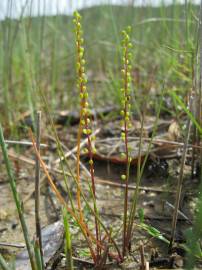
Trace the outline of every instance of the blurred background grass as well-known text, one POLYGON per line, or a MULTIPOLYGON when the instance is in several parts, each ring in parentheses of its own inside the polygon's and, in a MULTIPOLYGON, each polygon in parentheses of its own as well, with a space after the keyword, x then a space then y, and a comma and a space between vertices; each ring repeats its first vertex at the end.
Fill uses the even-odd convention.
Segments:
MULTIPOLYGON (((120 64, 120 32, 128 25, 132 25, 132 39, 134 44, 133 59, 133 73, 134 96, 139 107, 146 94, 151 96, 149 107, 157 98, 164 83, 167 91, 177 90, 184 96, 192 85, 193 61, 197 48, 198 32, 197 34, 199 6, 187 1, 182 5, 174 1, 171 5, 166 5, 162 2, 159 6, 137 6, 127 5, 123 6, 111 5, 104 5, 87 8, 80 11, 83 17, 83 24, 87 64, 88 84, 93 106, 99 107, 119 102, 120 64)), ((75 70, 75 53, 72 17, 58 14, 53 16, 43 16, 36 17, 28 16, 15 19, 7 18, 0 22, 0 74, 1 78, 0 89, 0 121, 6 125, 13 125, 23 112, 30 111, 41 107, 38 91, 39 87, 44 93, 53 111, 65 109, 71 110, 78 106, 78 94, 76 89, 75 70)))

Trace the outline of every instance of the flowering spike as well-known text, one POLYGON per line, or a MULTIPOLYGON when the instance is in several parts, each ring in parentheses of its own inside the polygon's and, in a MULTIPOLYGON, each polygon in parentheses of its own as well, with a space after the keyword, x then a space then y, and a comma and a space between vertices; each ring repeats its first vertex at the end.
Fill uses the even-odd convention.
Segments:
POLYGON ((130 155, 131 151, 128 144, 128 131, 131 126, 131 116, 130 112, 131 106, 130 102, 131 82, 131 66, 130 62, 132 57, 131 51, 132 45, 130 38, 131 27, 128 27, 126 30, 122 31, 122 67, 121 72, 122 76, 121 83, 122 83, 121 88, 121 111, 120 113, 122 117, 121 124, 122 128, 121 137, 124 142, 125 146, 126 169, 126 173, 121 176, 121 180, 125 180, 126 187, 125 185, 124 206, 123 231, 123 258, 127 252, 128 246, 127 240, 128 218, 128 186, 129 174, 130 164, 132 159, 130 155))
MULTIPOLYGON (((87 147, 85 150, 89 156, 90 173, 91 175, 92 189, 95 200, 96 200, 94 169, 93 157, 93 153, 95 153, 95 148, 92 144, 91 136, 92 132, 91 125, 91 120, 89 116, 89 105, 88 101, 87 82, 87 76, 85 72, 85 66, 86 62, 84 56, 85 55, 84 42, 82 27, 81 20, 81 15, 76 11, 74 14, 74 19, 73 21, 75 25, 76 41, 77 61, 76 59, 77 81, 77 86, 79 90, 80 102, 80 121, 78 134, 77 141, 77 180, 80 187, 77 190, 77 194, 78 206, 80 213, 81 220, 83 217, 81 206, 80 197, 80 191, 81 187, 80 182, 80 148, 81 138, 82 134, 86 136, 87 140, 87 147)), ((98 224, 97 216, 95 216, 95 225, 97 245, 97 254, 101 253, 100 252, 100 248, 98 243, 100 239, 100 235, 99 237, 100 232, 98 224)), ((97 213, 96 203, 93 210, 97 213)))

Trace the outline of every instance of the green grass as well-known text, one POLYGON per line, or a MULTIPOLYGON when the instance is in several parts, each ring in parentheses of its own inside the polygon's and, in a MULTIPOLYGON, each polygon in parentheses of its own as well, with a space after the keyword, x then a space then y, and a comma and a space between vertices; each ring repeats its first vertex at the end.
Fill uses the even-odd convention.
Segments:
MULTIPOLYGON (((37 267, 37 263, 34 254, 33 246, 31 242, 27 226, 24 215, 24 211, 22 202, 17 191, 16 183, 11 165, 11 164, 8 157, 7 148, 6 144, 4 140, 3 129, 2 131, 1 123, 0 125, 0 144, 4 160, 6 167, 7 172, 10 186, 12 193, 13 199, 15 203, 17 210, 23 233, 25 242, 27 249, 29 257, 32 270, 39 270, 37 267)), ((1 265, 6 269, 4 266, 4 262, 1 257, 1 265)))
MULTIPOLYGON (((100 106, 107 103, 113 103, 119 101, 117 88, 119 84, 120 56, 120 32, 128 25, 133 26, 132 39, 134 45, 133 59, 135 94, 141 102, 141 95, 149 92, 152 87, 158 93, 164 80, 166 80, 167 86, 171 91, 174 87, 184 94, 191 86, 191 64, 192 54, 196 41, 196 29, 197 23, 195 18, 198 14, 198 7, 190 5, 188 15, 185 14, 186 7, 174 4, 167 7, 139 7, 107 6, 94 7, 82 10, 84 35, 85 40, 87 67, 89 78, 89 88, 91 92, 91 98, 100 106)), ((53 109, 73 109, 77 104, 75 79, 75 54, 72 16, 59 16, 27 18, 20 21, 8 19, 0 23, 0 70, 2 79, 1 92, 1 114, 0 119, 3 123, 14 122, 21 113, 40 106, 37 90, 38 86, 42 87, 53 109)))

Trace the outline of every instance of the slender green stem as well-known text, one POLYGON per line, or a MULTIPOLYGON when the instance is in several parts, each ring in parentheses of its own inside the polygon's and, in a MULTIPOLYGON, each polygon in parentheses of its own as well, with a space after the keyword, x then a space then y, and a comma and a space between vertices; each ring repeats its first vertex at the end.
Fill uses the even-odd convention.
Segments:
MULTIPOLYGON (((190 118, 188 118, 186 126, 186 130, 185 141, 183 149, 182 157, 181 162, 180 172, 178 181, 177 186, 175 203, 175 207, 173 215, 171 230, 171 235, 169 247, 169 251, 172 247, 175 236, 175 233, 177 221, 178 213, 180 202, 182 189, 183 183, 184 169, 187 151, 190 133, 191 122, 190 118)), ((192 111, 193 99, 192 95, 190 98, 190 102, 189 107, 190 111, 192 111)))
POLYGON ((65 232, 65 247, 66 263, 66 269, 69 270, 73 270, 74 267, 73 266, 72 252, 71 235, 70 231, 68 218, 67 213, 67 211, 65 207, 63 210, 63 220, 65 232))
POLYGON ((123 180, 125 180, 124 203, 123 229, 123 238, 122 253, 123 257, 125 256, 129 249, 127 245, 126 236, 127 236, 128 216, 128 189, 130 170, 130 161, 131 163, 130 151, 128 143, 128 133, 130 126, 131 128, 130 115, 130 110, 131 106, 130 101, 130 95, 131 71, 131 67, 130 63, 131 57, 130 48, 132 47, 132 43, 130 42, 130 38, 129 34, 131 30, 130 26, 126 29, 128 30, 122 31, 123 36, 122 45, 123 56, 122 63, 123 61, 122 76, 122 82, 123 88, 121 89, 122 95, 122 99, 121 101, 122 105, 122 109, 121 114, 123 117, 122 122, 123 128, 122 134, 122 138, 124 142, 125 147, 125 151, 124 155, 126 156, 125 161, 126 159, 126 174, 121 176, 123 180))
POLYGON ((141 180, 141 157, 142 141, 143 133, 144 115, 141 120, 141 127, 140 138, 138 154, 138 161, 137 174, 136 187, 135 192, 133 198, 132 205, 129 216, 128 226, 126 238, 126 245, 130 246, 130 241, 131 241, 133 225, 136 211, 137 203, 139 192, 139 188, 141 180))
POLYGON ((75 209, 72 196, 70 189, 68 185, 68 181, 63 162, 64 160, 66 164, 68 169, 68 170, 75 181, 74 175, 72 171, 71 167, 68 162, 63 150, 54 124, 50 111, 49 107, 43 92, 42 92, 41 88, 38 88, 39 92, 39 94, 41 97, 42 101, 44 105, 44 110, 50 124, 54 137, 56 141, 57 152, 60 160, 60 164, 62 171, 62 172, 64 179, 65 185, 73 211, 75 211, 75 209))
POLYGON ((151 139, 149 143, 145 157, 141 166, 140 167, 141 159, 141 148, 142 144, 143 126, 143 121, 144 117, 142 117, 141 126, 140 144, 139 146, 138 161, 137 180, 135 192, 134 192, 132 200, 132 205, 130 211, 129 222, 127 234, 127 243, 129 243, 131 239, 135 217, 137 205, 139 190, 139 188, 144 170, 152 145, 153 139, 156 133, 157 126, 159 118, 162 105, 163 98, 164 94, 164 89, 163 89, 158 107, 156 119, 153 130, 151 139))
POLYGON ((11 270, 7 264, 5 260, 1 254, 0 255, 0 267, 2 267, 2 270, 11 270))
POLYGON ((40 244, 38 240, 39 239, 36 239, 34 247, 36 262, 37 266, 37 270, 43 270, 44 268, 42 260, 43 256, 41 255, 40 244))
MULTIPOLYGON (((35 217, 36 235, 38 239, 41 257, 42 266, 42 270, 44 270, 43 253, 42 240, 41 231, 40 212, 40 163, 37 157, 36 155, 35 160, 35 202, 35 217)), ((40 149, 41 131, 41 113, 39 110, 36 115, 36 145, 37 149, 39 152, 40 154, 40 149)))
POLYGON ((3 131, 0 123, 0 143, 4 159, 6 166, 9 182, 18 213, 22 229, 24 236, 25 241, 29 256, 30 261, 32 268, 32 270, 37 270, 36 263, 34 255, 34 250, 30 240, 28 231, 24 216, 23 210, 23 206, 18 194, 14 177, 8 155, 5 142, 4 140, 3 131))

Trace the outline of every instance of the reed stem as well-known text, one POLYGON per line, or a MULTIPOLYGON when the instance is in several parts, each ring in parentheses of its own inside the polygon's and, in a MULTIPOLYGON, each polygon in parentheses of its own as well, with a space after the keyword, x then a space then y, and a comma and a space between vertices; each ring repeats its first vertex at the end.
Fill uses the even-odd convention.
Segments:
POLYGON ((32 269, 33 270, 37 270, 36 262, 34 254, 34 250, 30 240, 28 231, 24 216, 23 205, 20 199, 17 191, 15 179, 13 173, 10 162, 9 160, 5 142, 4 140, 3 131, 0 123, 0 143, 4 159, 6 166, 9 182, 13 196, 18 213, 22 229, 26 245, 29 256, 30 261, 32 269))
MULTIPOLYGON (((36 234, 39 244, 40 254, 41 256, 42 270, 44 270, 43 251, 42 240, 41 231, 40 212, 40 163, 36 155, 35 160, 35 218, 36 234)), ((36 115, 36 145, 37 149, 39 152, 40 154, 40 150, 41 132, 41 113, 39 110, 36 115)))

